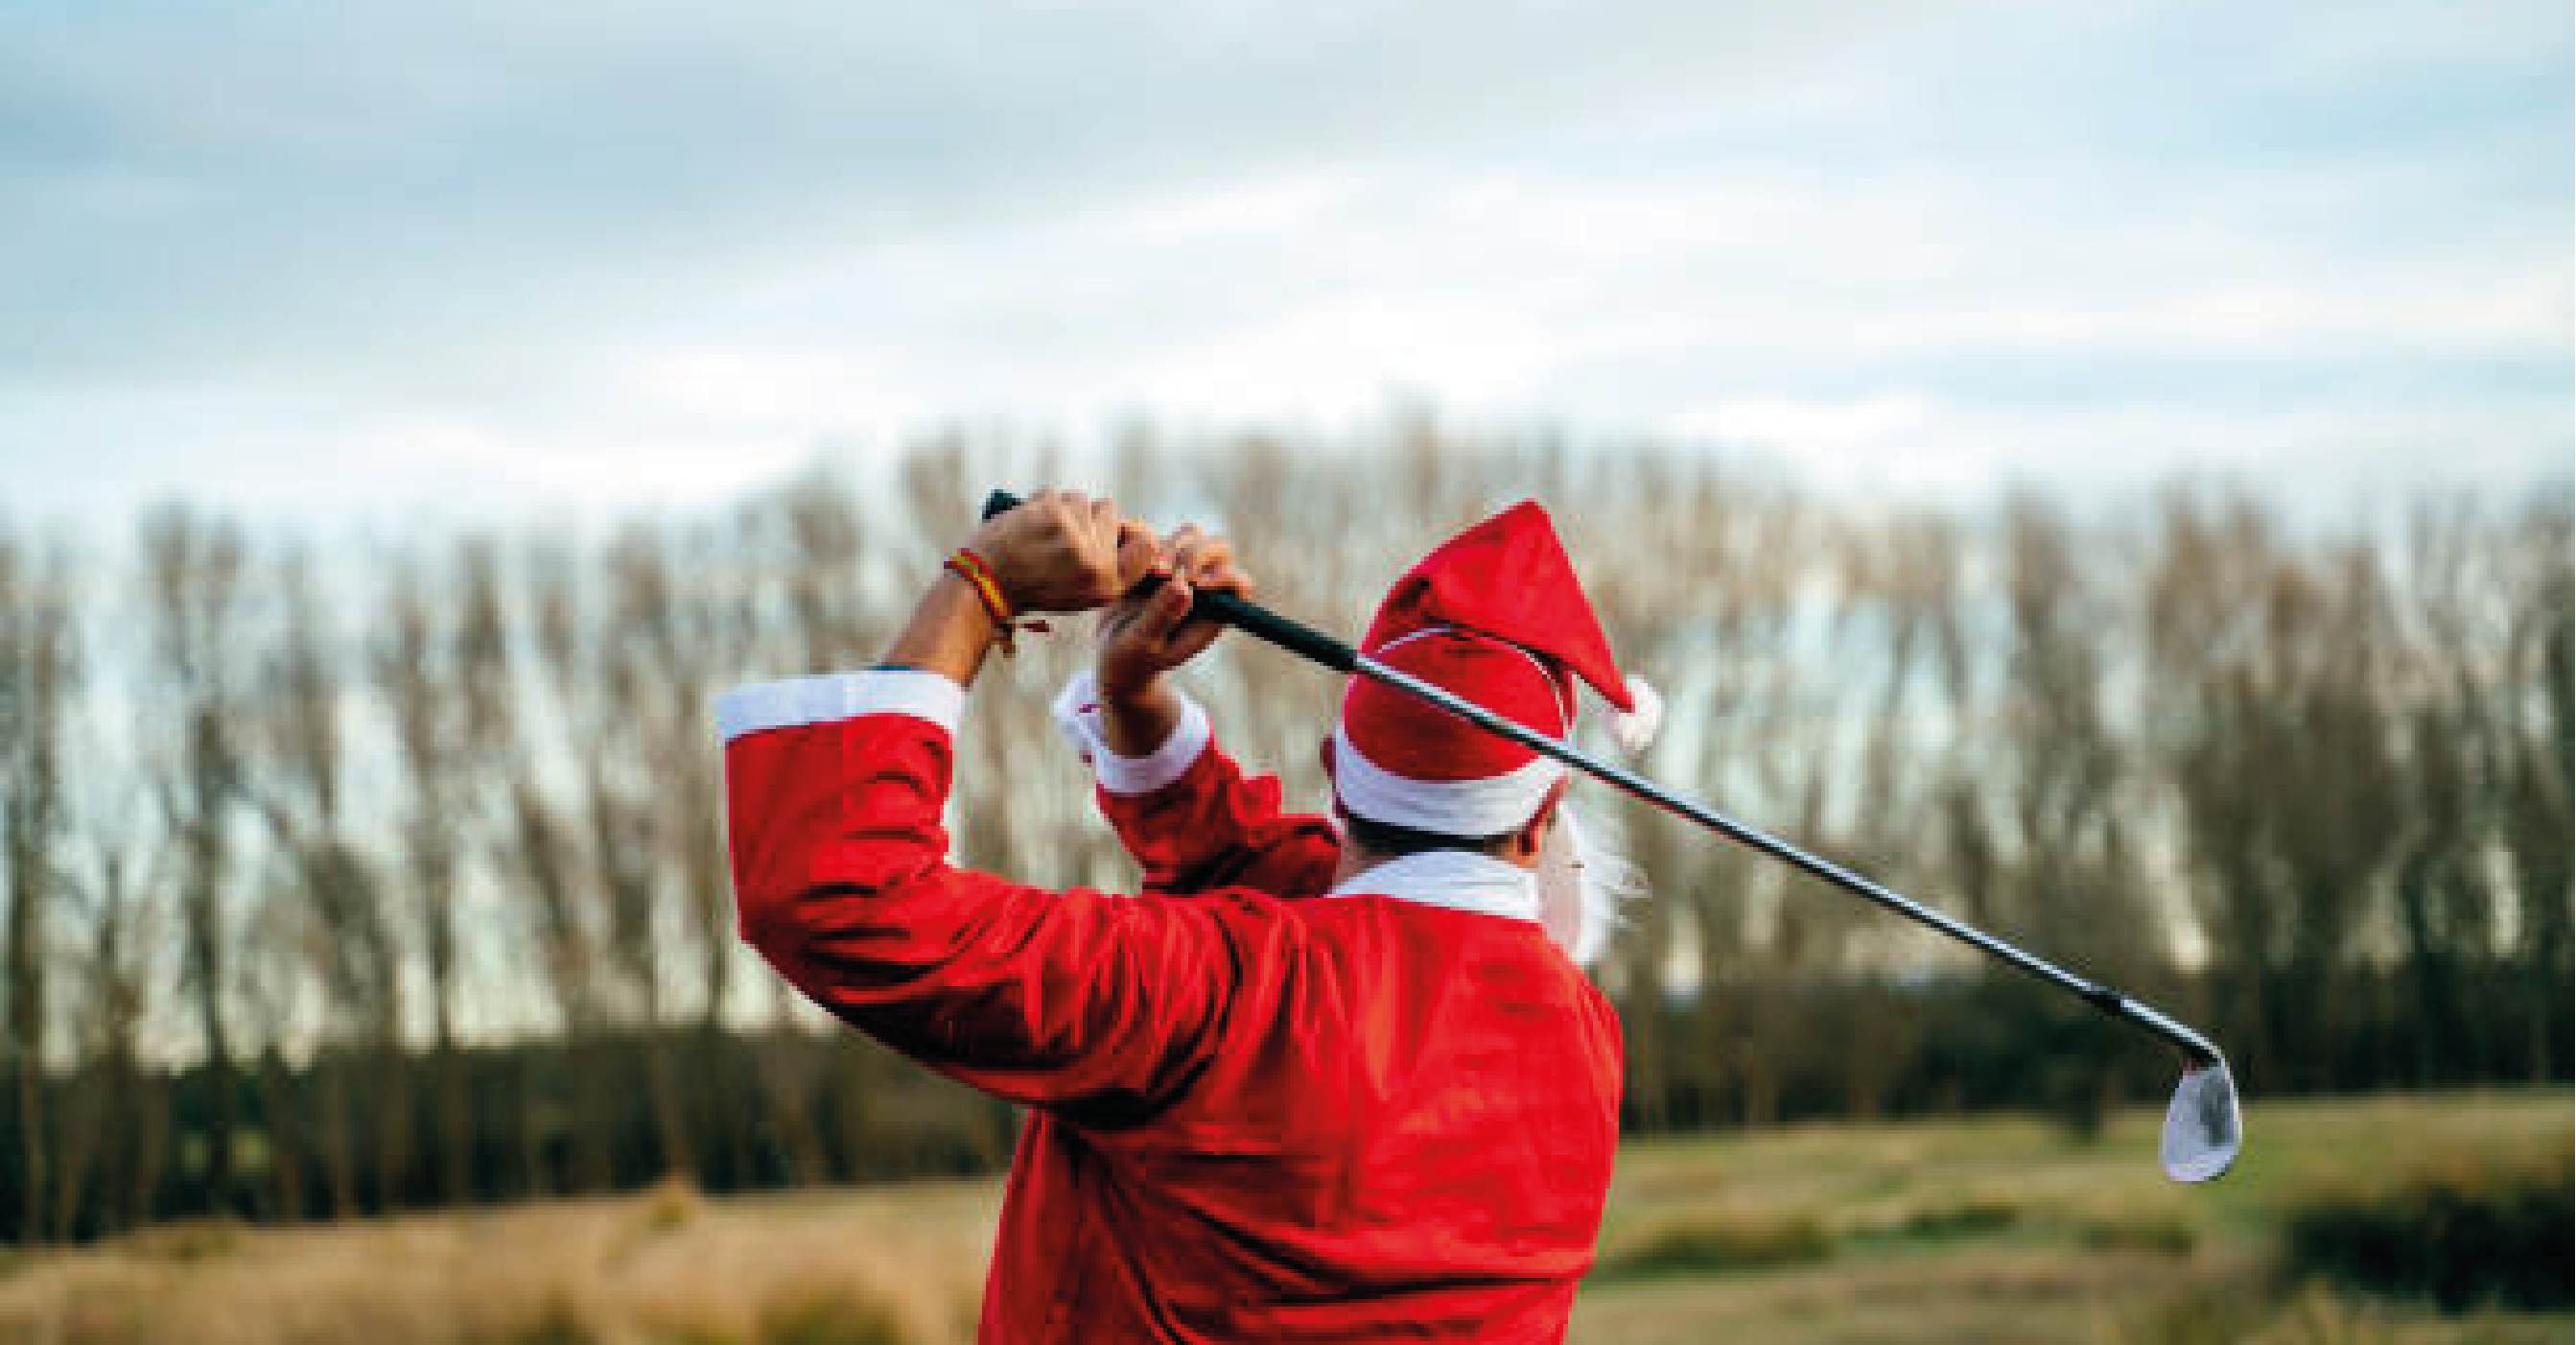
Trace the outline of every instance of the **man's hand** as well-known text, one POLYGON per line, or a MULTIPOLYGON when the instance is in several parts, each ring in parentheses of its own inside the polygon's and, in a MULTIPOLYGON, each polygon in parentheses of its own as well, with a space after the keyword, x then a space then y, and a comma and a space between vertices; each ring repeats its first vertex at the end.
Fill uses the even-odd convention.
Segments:
POLYGON ((1104 702, 1138 703, 1158 693, 1163 675, 1204 651, 1223 629, 1218 622, 1188 616, 1198 590, 1226 591, 1250 598, 1255 589, 1251 579, 1236 567, 1230 542, 1185 525, 1162 544, 1158 574, 1167 575, 1168 582, 1129 592, 1103 613, 1096 678, 1104 702))
POLYGON ((1170 572, 1150 529, 1124 516, 1108 498, 1093 499, 1075 491, 1040 491, 1016 507, 985 521, 967 544, 985 559, 1013 612, 1069 612, 1087 610, 1111 602, 1148 577, 1170 572))

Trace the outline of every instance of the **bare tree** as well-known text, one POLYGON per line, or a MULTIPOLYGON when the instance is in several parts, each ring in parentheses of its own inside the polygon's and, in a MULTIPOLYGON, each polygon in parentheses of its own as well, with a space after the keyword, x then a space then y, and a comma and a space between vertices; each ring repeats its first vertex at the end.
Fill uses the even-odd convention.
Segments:
POLYGON ((463 882, 468 867, 488 851, 489 806, 481 806, 478 785, 503 775, 500 753, 509 736, 506 641, 496 551, 488 539, 469 539, 440 559, 411 554, 390 563, 372 654, 373 680, 390 719, 407 778, 400 826, 409 908, 429 1010, 431 1123, 435 1189, 444 1203, 462 1203, 475 1189, 473 1124, 459 1029, 463 882))
POLYGON ((2472 984, 2496 963, 2499 907, 2485 880, 2478 839, 2493 818, 2512 746, 2502 700, 2501 640, 2487 637, 2506 591, 2478 511, 2457 500, 2422 502, 2406 521, 2401 586, 2414 601, 2396 603, 2399 631, 2389 685, 2390 727, 2402 767, 2388 783, 2402 800, 2390 886, 2396 935, 2415 1011, 2426 1028, 2412 1042, 2411 1076, 2426 1087, 2476 1074, 2484 1045, 2465 1023, 2472 984))
POLYGON ((312 566, 300 552, 288 552, 271 572, 272 590, 280 599, 264 676, 263 755, 249 791, 303 899, 300 940, 323 992, 323 1015, 313 1038, 314 1126, 333 1210, 345 1218, 369 1202, 380 1208, 397 1203, 409 1157, 409 1089, 403 1059, 400 952, 379 883, 349 833, 343 718, 343 659, 332 626, 332 611, 316 591, 312 566), (357 1108, 362 1094, 375 1115, 372 1142, 362 1138, 357 1108), (372 1149, 374 1163, 363 1162, 361 1147, 372 1149), (372 1186, 372 1201, 362 1194, 362 1181, 372 1186))
MULTIPOLYGON (((156 1216, 305 1214, 602 1187, 682 1170, 711 1187, 864 1178, 992 1164, 1008 1149, 1009 1112, 823 1025, 734 938, 709 701, 735 680, 863 666, 995 484, 1105 484, 1148 520, 1228 531, 1278 609, 1348 633, 1425 544, 1522 495, 1547 501, 1623 662, 1663 688, 1667 729, 1642 766, 1744 818, 2120 983, 2207 1002, 2249 1085, 2265 1092, 2568 1076, 2576 989, 2576 883, 2567 849, 2576 760, 2576 582, 2567 502, 2427 503, 2402 529, 2295 518, 2244 492, 2204 491, 2074 513, 2032 494, 1990 511, 1849 504, 1705 455, 1571 446, 1546 434, 1465 436, 1418 413, 1346 444, 1247 434, 1197 444, 1136 429, 1097 460, 966 435, 930 442, 878 474, 805 476, 720 518, 629 519, 604 538, 421 538, 371 572, 288 553, 252 585, 234 525, 178 506, 152 512, 137 539, 145 617, 130 633, 83 608, 68 560, 45 564, 0 531, 0 1218, 11 1235, 88 1235, 156 1216), (359 755, 380 723, 395 752, 388 771, 359 755), (154 805, 138 821, 108 777, 154 805)), ((1630 910, 1603 974, 1629 1032, 1628 1121, 1650 1128, 2002 1103, 2099 1109, 2124 1094, 2089 1017, 2034 1012, 2020 985, 1770 863, 1596 789, 1576 801, 1621 816, 1656 898, 1630 910)), ((1044 710, 1056 682, 1091 654, 1080 619, 991 668, 960 746, 956 849, 964 862, 1059 884, 1133 879, 1044 710)), ((1235 756, 1284 777, 1293 807, 1326 805, 1314 753, 1344 684, 1254 641, 1228 640, 1186 675, 1235 756)))
POLYGON ((2400 820, 2388 782, 2400 769, 2387 701, 2390 598, 2368 547, 2354 540, 2321 547, 2313 558, 2296 553, 2249 502, 2236 501, 2215 512, 2179 501, 2170 509, 2150 597, 2155 679, 2163 692, 2163 744, 2201 878, 2196 891, 2249 1077, 2281 1086, 2322 1068, 2351 1008, 2348 997, 2313 993, 2359 955, 2374 891, 2386 871, 2400 820))
POLYGON ((17 1157, 23 1204, 1 1213, 20 1240, 44 1235, 50 1171, 43 1082, 49 1067, 50 1003, 46 970, 51 961, 51 914, 59 883, 57 848, 65 804, 62 750, 65 722, 81 668, 70 599, 71 560, 61 548, 44 557, 23 557, 15 540, 0 535, 0 792, 0 849, 5 849, 6 913, 0 924, 0 979, 7 987, 0 1011, 0 1065, 10 1082, 20 1152, 17 1157))
MULTIPOLYGON (((586 645, 548 645, 559 687, 579 737, 590 863, 607 933, 605 952, 623 984, 625 1022, 634 1029, 660 1172, 693 1172, 696 1166, 675 1061, 658 1034, 664 1025, 665 953, 669 943, 665 907, 667 792, 685 782, 656 780, 653 765, 671 758, 673 689, 666 683, 681 667, 679 621, 669 545, 659 532, 638 523, 621 532, 603 559, 609 590, 606 610, 589 624, 594 638, 586 645)), ((693 707, 698 699, 684 687, 679 690, 693 707)))
POLYGON ((722 1180, 739 1181, 754 1163, 747 1140, 751 1098, 736 1097, 721 1063, 727 1059, 727 1016, 743 951, 734 931, 721 808, 720 752, 713 747, 709 709, 726 678, 740 675, 757 635, 756 589, 745 570, 725 564, 730 535, 704 529, 665 537, 666 561, 678 575, 665 581, 663 602, 643 605, 644 624, 636 633, 649 676, 637 706, 654 815, 655 860, 676 889, 689 955, 696 961, 697 1029, 679 1062, 681 1077, 694 1085, 678 1087, 682 1113, 701 1118, 702 1131, 689 1134, 702 1147, 687 1160, 694 1169, 711 1165, 722 1180))
POLYGON ((244 544, 234 524, 167 505, 145 516, 141 545, 162 708, 177 740, 164 746, 174 760, 162 771, 162 806, 177 842, 185 981, 193 995, 211 1096, 206 1137, 206 1205, 218 1213, 238 1210, 238 1155, 241 1097, 227 1003, 232 987, 232 933, 225 891, 232 876, 231 821, 240 790, 241 765, 233 727, 241 691, 239 629, 244 544))
POLYGON ((2570 1066, 2569 1003, 2576 990, 2576 870, 2568 842, 2576 827, 2576 660, 2576 574, 2571 574, 2571 542, 2576 536, 2564 491, 2533 499, 2514 522, 2507 539, 2505 571, 2510 603, 2503 670, 2493 697, 2500 729, 2504 807, 2500 819, 2519 927, 2519 961, 2526 1077, 2534 1081, 2565 1078, 2570 1066))
POLYGON ((74 1031, 77 1064, 63 1122, 51 1227, 59 1235, 106 1232, 134 1226, 150 1216, 166 1155, 167 1115, 161 1080, 142 1063, 142 1032, 152 984, 147 950, 152 946, 149 894, 156 887, 149 855, 136 858, 133 837, 121 831, 112 839, 101 837, 87 883, 88 945, 77 962, 83 984, 74 1031))

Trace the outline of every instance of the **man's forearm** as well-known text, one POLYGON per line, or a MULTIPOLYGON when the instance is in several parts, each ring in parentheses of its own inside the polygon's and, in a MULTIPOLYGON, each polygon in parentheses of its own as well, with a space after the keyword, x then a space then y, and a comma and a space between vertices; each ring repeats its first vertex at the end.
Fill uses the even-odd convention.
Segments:
POLYGON ((1114 691, 1104 684, 1100 690, 1100 703, 1103 739, 1109 750, 1123 757, 1148 757, 1170 739, 1182 716, 1182 700, 1169 684, 1168 675, 1156 675, 1142 688, 1130 691, 1114 691))
POLYGON ((972 585, 954 573, 943 570, 922 597, 910 621, 889 647, 883 661, 888 665, 939 673, 964 686, 972 682, 998 632, 993 619, 972 585))

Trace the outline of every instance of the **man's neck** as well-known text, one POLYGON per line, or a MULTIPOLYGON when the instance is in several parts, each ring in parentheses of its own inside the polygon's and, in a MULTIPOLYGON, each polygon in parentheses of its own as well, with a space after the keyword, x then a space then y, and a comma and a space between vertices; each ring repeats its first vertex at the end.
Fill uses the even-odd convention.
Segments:
POLYGON ((1355 878, 1383 864, 1387 858, 1367 851, 1345 839, 1339 851, 1336 868, 1331 883, 1332 888, 1338 890, 1348 887, 1355 878))
MULTIPOLYGON (((1341 847, 1332 881, 1333 889, 1345 889, 1359 876, 1401 857, 1381 855, 1368 851, 1345 838, 1341 847)), ((1477 854, 1532 871, 1536 868, 1535 856, 1525 859, 1510 855, 1489 855, 1486 851, 1462 848, 1458 853, 1477 854)))

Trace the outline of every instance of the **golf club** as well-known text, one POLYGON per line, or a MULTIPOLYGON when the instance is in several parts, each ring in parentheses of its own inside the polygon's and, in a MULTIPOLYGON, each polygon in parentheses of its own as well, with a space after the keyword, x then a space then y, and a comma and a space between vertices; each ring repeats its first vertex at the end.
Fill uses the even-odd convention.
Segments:
MULTIPOLYGON (((1204 591, 1194 599, 1192 615, 1230 625, 1337 672, 1367 677, 1418 697, 1476 725, 1593 776, 1657 806, 1985 952, 2112 1015, 2179 1046, 2188 1061, 2168 1108, 2160 1144, 2160 1159, 2169 1179, 2189 1183, 2209 1181, 2228 1170, 2242 1146, 2241 1122, 2236 1091, 2222 1052, 2195 1029, 2111 987, 2083 978, 1838 865, 1733 819, 1623 767, 1600 760, 1443 689, 1360 654, 1352 645, 1230 594, 1204 591)), ((1019 497, 997 489, 985 502, 984 518, 1017 506, 1019 497)))

